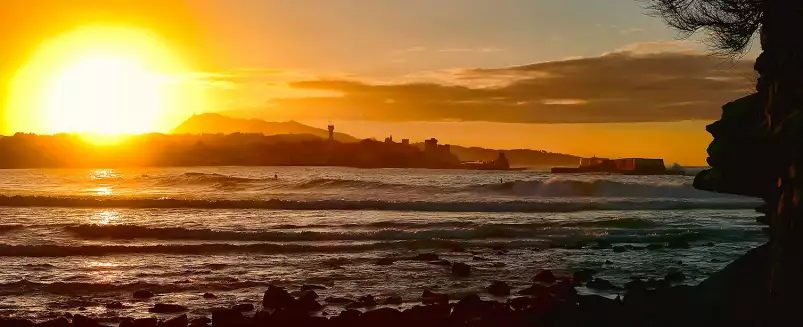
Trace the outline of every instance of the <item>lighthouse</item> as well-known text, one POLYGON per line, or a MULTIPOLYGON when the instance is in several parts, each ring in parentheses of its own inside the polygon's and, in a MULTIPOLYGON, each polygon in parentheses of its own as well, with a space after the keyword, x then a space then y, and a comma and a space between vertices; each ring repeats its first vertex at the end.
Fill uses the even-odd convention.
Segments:
POLYGON ((334 125, 330 123, 328 126, 329 138, 327 139, 331 142, 334 141, 334 131, 335 127, 334 125))

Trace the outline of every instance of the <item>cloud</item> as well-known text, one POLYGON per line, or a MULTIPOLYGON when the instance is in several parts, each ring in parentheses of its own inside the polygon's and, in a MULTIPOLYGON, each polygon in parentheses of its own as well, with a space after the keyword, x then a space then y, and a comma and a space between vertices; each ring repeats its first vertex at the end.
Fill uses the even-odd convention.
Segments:
POLYGON ((645 29, 643 28, 632 28, 628 29, 622 30, 621 29, 620 34, 631 34, 645 32, 645 29))
POLYGON ((636 45, 599 56, 537 63, 509 67, 460 69, 421 74, 416 78, 381 81, 354 77, 338 77, 303 79, 287 82, 288 87, 305 92, 330 92, 331 96, 301 96, 290 98, 275 98, 267 101, 272 114, 280 113, 284 119, 351 119, 397 121, 475 121, 537 123, 669 122, 689 120, 713 120, 719 118, 722 104, 752 92, 755 79, 751 61, 732 62, 691 51, 683 51, 684 43, 663 44, 651 43, 636 45), (660 52, 661 47, 674 50, 660 52))

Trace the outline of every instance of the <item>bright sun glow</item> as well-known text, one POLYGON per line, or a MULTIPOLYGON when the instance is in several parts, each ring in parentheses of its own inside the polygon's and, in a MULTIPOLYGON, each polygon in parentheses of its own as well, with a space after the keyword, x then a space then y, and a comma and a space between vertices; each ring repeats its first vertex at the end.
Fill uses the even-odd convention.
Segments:
POLYGON ((190 71, 161 40, 145 30, 130 27, 110 26, 103 25, 80 28, 43 43, 36 53, 18 72, 11 85, 6 119, 11 132, 58 133, 65 132, 91 134, 93 140, 112 139, 117 135, 168 131, 189 114, 200 109, 201 101, 193 90, 180 79, 190 71))

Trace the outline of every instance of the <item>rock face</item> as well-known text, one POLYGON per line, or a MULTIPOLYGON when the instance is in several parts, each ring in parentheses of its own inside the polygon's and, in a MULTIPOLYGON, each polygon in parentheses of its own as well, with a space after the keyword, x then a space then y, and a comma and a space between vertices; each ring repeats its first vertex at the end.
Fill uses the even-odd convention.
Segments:
POLYGON ((489 286, 486 289, 489 294, 496 296, 506 296, 510 295, 510 288, 508 284, 502 281, 495 281, 489 286))
POLYGON ((557 279, 551 270, 543 270, 533 277, 532 281, 535 282, 550 284, 555 282, 558 280, 557 279))
POLYGON ((468 265, 464 263, 453 263, 451 269, 452 275, 456 277, 467 277, 471 275, 471 267, 468 265))
POLYGON ((269 309, 279 309, 288 308, 292 307, 296 305, 296 299, 292 296, 284 289, 280 287, 272 285, 269 285, 268 290, 264 293, 263 298, 263 307, 269 309))

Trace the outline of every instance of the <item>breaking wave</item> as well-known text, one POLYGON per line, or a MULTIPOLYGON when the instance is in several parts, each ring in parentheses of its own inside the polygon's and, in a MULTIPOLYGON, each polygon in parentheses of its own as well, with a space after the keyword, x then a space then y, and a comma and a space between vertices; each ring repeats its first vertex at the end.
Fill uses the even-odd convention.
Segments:
POLYGON ((289 210, 365 210, 398 211, 453 212, 570 212, 600 210, 680 210, 703 209, 752 209, 761 204, 758 200, 752 201, 722 199, 712 200, 664 199, 631 199, 578 202, 547 202, 525 201, 473 202, 460 201, 454 202, 359 200, 316 200, 306 201, 273 199, 267 200, 212 200, 165 198, 139 198, 135 199, 119 198, 31 196, 16 195, 12 196, 0 195, 0 206, 15 207, 66 207, 89 208, 185 208, 208 209, 266 209, 289 210))
POLYGON ((598 180, 582 181, 554 178, 542 181, 515 181, 498 184, 470 185, 466 187, 466 191, 490 193, 499 193, 508 195, 554 197, 616 197, 639 198, 717 198, 728 197, 723 195, 694 189, 691 184, 648 184, 628 183, 606 180, 598 180))
POLYGON ((206 283, 162 284, 141 282, 124 284, 106 283, 70 282, 65 282, 43 283, 24 280, 14 282, 0 283, 0 295, 8 295, 27 294, 33 292, 40 292, 52 294, 64 295, 92 293, 128 292, 145 289, 158 293, 166 293, 199 290, 209 290, 224 291, 255 287, 263 286, 267 286, 269 282, 240 281, 220 283, 206 283))

